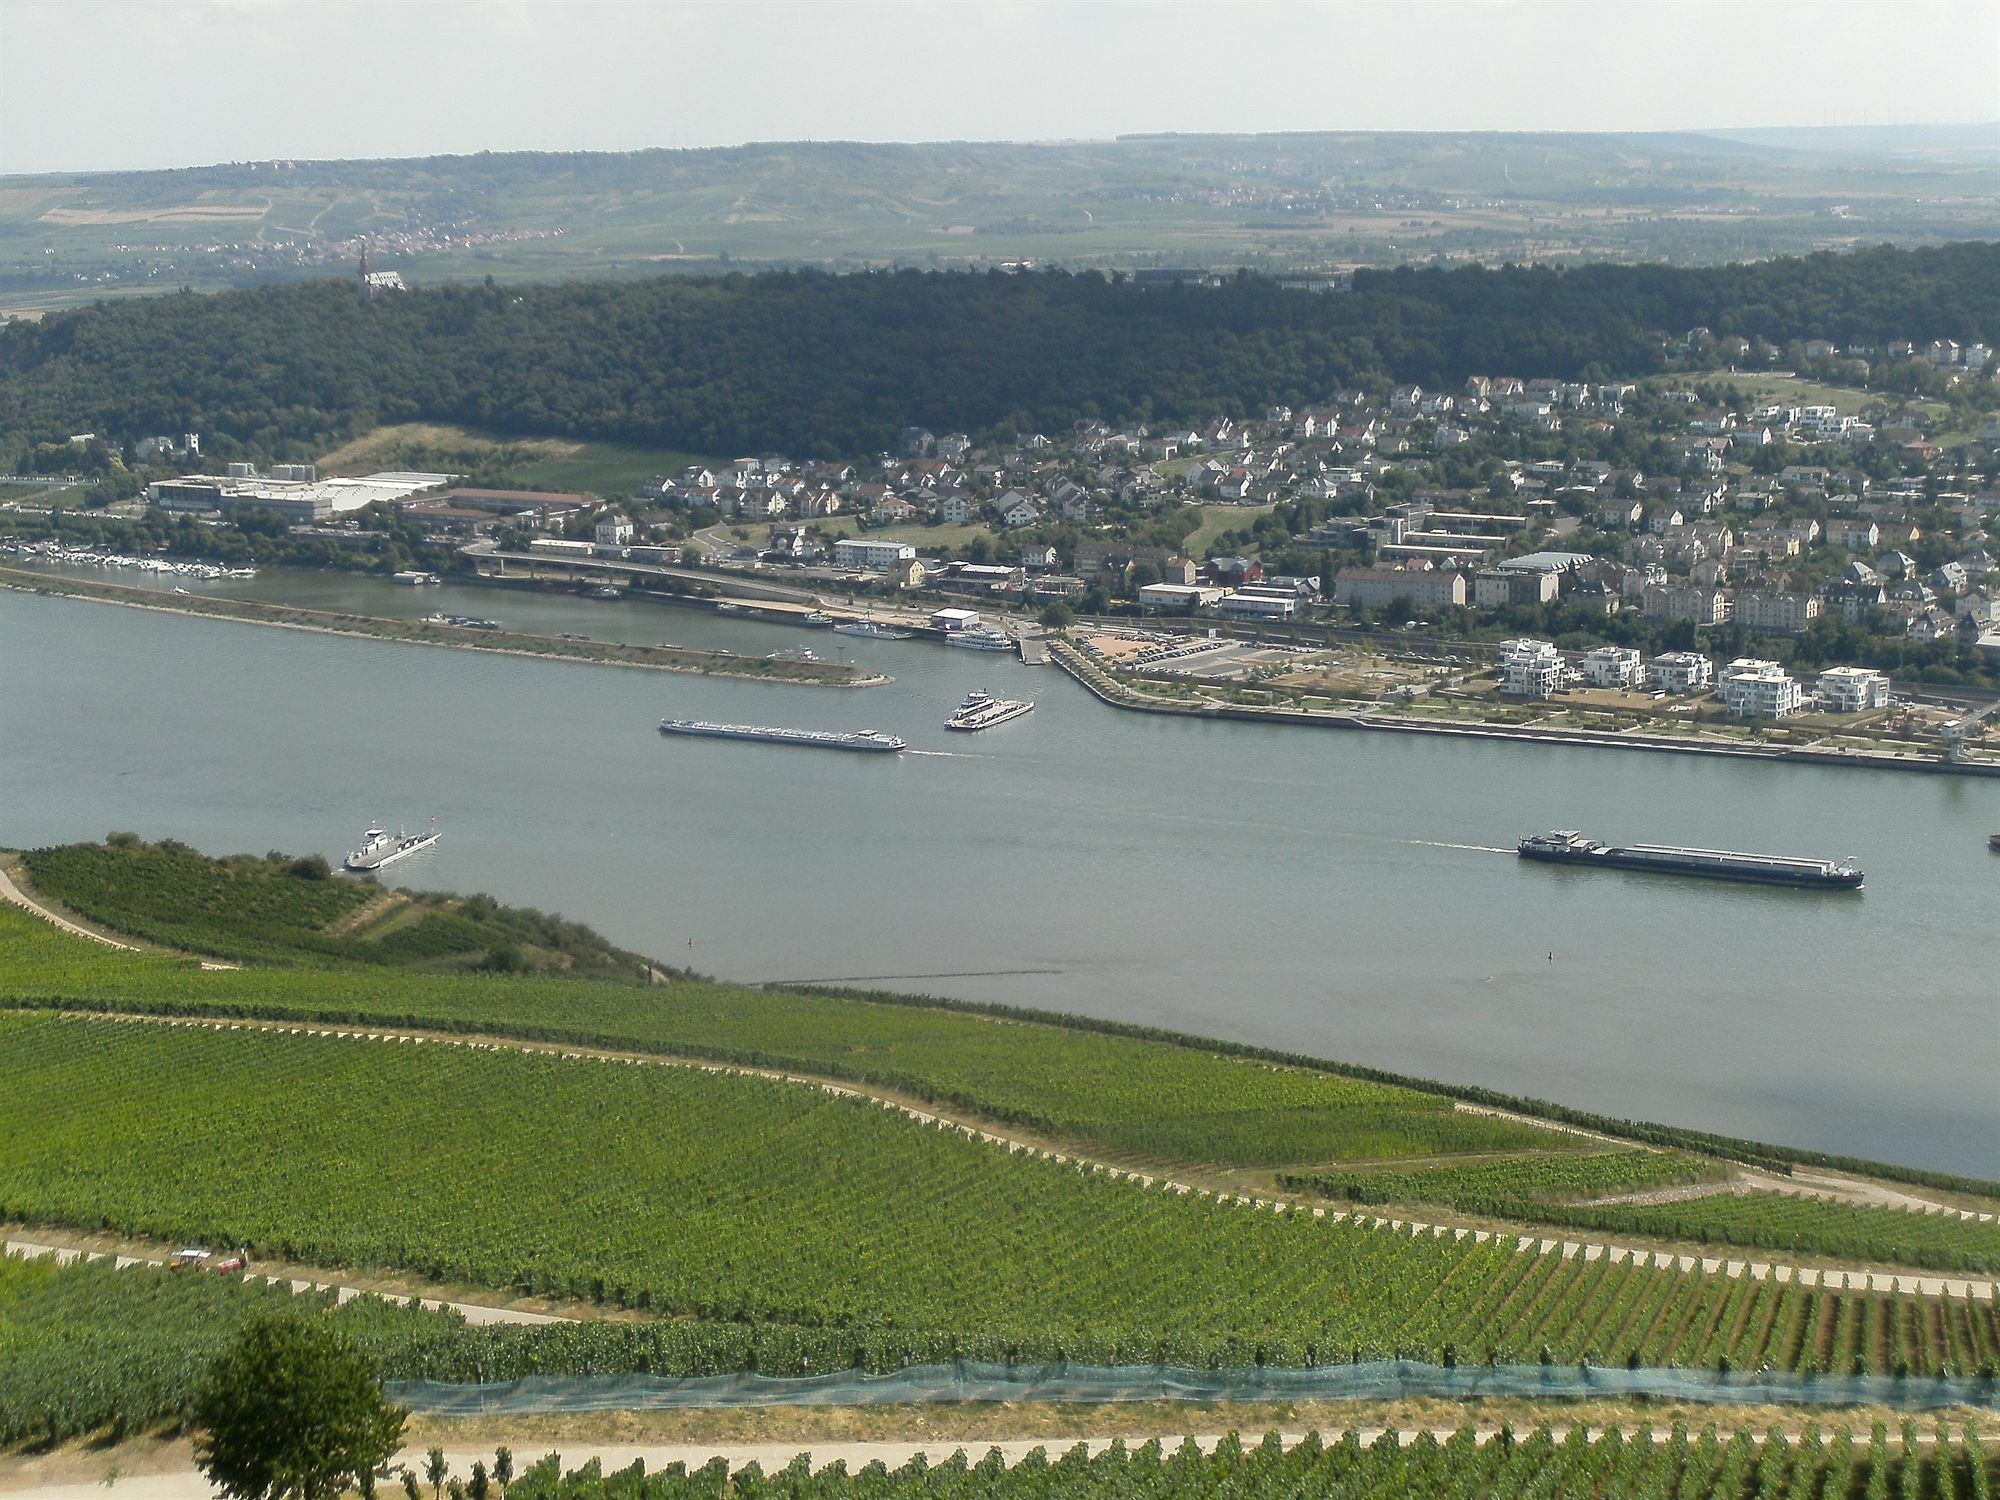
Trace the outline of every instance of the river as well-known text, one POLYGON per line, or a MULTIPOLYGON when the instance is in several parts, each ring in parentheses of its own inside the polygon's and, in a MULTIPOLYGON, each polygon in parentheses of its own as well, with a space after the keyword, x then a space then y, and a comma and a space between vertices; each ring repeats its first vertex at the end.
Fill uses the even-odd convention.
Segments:
POLYGON ((333 637, 0 592, 0 842, 21 848, 131 829, 206 849, 343 852, 371 820, 442 828, 443 844, 391 872, 409 885, 479 891, 582 918, 619 943, 729 979, 846 981, 1152 1023, 1805 1147, 2000 1177, 2000 866, 1984 839, 2000 827, 2000 781, 1214 722, 1121 713, 1099 704, 1056 670, 928 644, 866 641, 659 606, 453 585, 417 590, 345 575, 269 572, 255 580, 188 587, 367 613, 493 615, 511 628, 761 653, 801 642, 895 675, 893 685, 856 691, 711 679, 333 637), (1528 865, 1510 852, 1519 836, 1557 826, 1606 837, 1857 858, 1869 875, 1861 894, 1802 892, 1528 865), (665 714, 902 734, 913 753, 877 757, 660 737, 665 714), (947 734, 941 720, 974 687, 1038 700, 1035 713, 977 737, 947 734))

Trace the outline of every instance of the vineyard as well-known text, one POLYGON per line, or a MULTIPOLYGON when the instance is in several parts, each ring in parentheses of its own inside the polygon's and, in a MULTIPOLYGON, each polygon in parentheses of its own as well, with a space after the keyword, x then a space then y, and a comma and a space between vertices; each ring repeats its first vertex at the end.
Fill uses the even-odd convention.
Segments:
POLYGON ((1441 1441, 1424 1431, 1405 1443, 1393 1431, 1365 1444, 1353 1431, 1328 1442, 1311 1433, 1288 1449, 1275 1433, 1249 1447, 1232 1434, 1207 1453, 1190 1440, 1169 1450, 1156 1440, 1133 1448, 1119 1441, 1094 1456, 1082 1444, 1053 1458, 1038 1449, 1010 1469, 996 1450, 974 1461, 961 1452, 933 1465, 920 1456, 893 1472, 878 1463, 851 1474, 837 1464, 815 1473, 808 1455, 768 1475, 754 1464, 733 1473, 720 1458, 692 1472, 677 1464, 649 1475, 642 1465, 605 1475, 595 1461, 565 1475, 555 1454, 521 1472, 507 1491, 512 1500, 818 1500, 971 1500, 1191 1500, 1195 1497, 1288 1500, 1298 1497, 1420 1496, 1451 1500, 1568 1496, 1729 1497, 1733 1500, 1852 1500, 1891 1495, 1918 1500, 1985 1500, 2000 1483, 2000 1463, 1983 1448, 1973 1428, 1955 1434, 1941 1423, 1929 1434, 1908 1423, 1895 1437, 1880 1425, 1860 1443, 1843 1427, 1828 1438, 1814 1425, 1799 1438, 1676 1428, 1666 1438, 1572 1428, 1560 1439, 1544 1426, 1518 1439, 1510 1432, 1484 1438, 1467 1426, 1441 1441))
POLYGON ((388 1368, 420 1364, 424 1349, 462 1335, 457 1315, 416 1311, 363 1296, 335 1311, 333 1294, 303 1293, 217 1276, 141 1268, 119 1271, 104 1262, 58 1267, 52 1258, 29 1261, 0 1257, 0 1447, 64 1441, 96 1433, 116 1438, 162 1425, 184 1426, 200 1373, 250 1317, 287 1310, 328 1314, 348 1337, 388 1368))
POLYGON ((2000 1364, 2000 1318, 1992 1301, 1864 1293, 1560 1255, 1202 1199, 1003 1149, 808 1086, 638 1064, 491 1049, 41 1016, 0 1017, 0 1217, 234 1244, 305 1263, 406 1268, 440 1281, 610 1302, 672 1316, 796 1330, 784 1361, 793 1370, 844 1368, 878 1354, 1191 1366, 1304 1365, 1373 1357, 1971 1374, 2000 1364))
POLYGON ((639 957, 614 948, 587 927, 534 911, 504 907, 484 896, 458 898, 429 893, 385 892, 375 882, 333 876, 323 858, 241 855, 215 860, 173 840, 152 845, 121 833, 103 845, 76 844, 31 851, 23 856, 24 867, 38 891, 103 927, 174 948, 225 958, 271 963, 336 960, 424 968, 519 967, 633 982, 642 971, 639 957))
POLYGON ((342 968, 214 972, 165 956, 124 954, 68 937, 12 908, 0 907, 0 998, 116 1009, 381 1022, 584 1043, 798 1069, 889 1087, 1017 1124, 1157 1160, 1254 1165, 1572 1147, 1579 1138, 1503 1119, 1460 1112, 1444 1096, 1325 1073, 1275 1067, 1178 1046, 952 1012, 687 981, 646 990, 499 976, 403 975, 391 989, 370 973, 342 968))
POLYGON ((1495 1162, 1404 1171, 1288 1174, 1280 1178, 1289 1188, 1353 1202, 1442 1206, 1490 1217, 1619 1235, 1840 1257, 1851 1263, 1895 1264, 1958 1272, 2000 1272, 2000 1222, 1774 1193, 1720 1193, 1650 1204, 1596 1204, 1573 1201, 1707 1180, 1723 1175, 1718 1165, 1682 1155, 1622 1150, 1549 1159, 1518 1157, 1495 1162))

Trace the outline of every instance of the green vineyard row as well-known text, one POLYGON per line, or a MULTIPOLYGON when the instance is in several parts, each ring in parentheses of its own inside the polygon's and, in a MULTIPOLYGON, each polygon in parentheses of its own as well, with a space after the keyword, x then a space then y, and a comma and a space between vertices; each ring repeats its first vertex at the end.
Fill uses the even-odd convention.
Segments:
POLYGON ((48 1016, 0 1017, 0 1218, 235 1244, 309 1264, 407 1268, 439 1281, 609 1301, 676 1317, 795 1327, 827 1335, 802 1357, 819 1369, 848 1367, 873 1334, 919 1335, 964 1357, 1125 1364, 1305 1366, 1367 1357, 1976 1374, 2000 1365, 2000 1311, 1992 1300, 1877 1294, 1515 1250, 1512 1245, 1238 1206, 1018 1154, 812 1087, 695 1070, 430 1043, 335 1038, 48 1016))
POLYGON ((1856 1204, 1777 1193, 1720 1193, 1652 1203, 1596 1203, 1565 1201, 1700 1181, 1715 1174, 1712 1165, 1684 1156, 1647 1152, 1611 1152, 1550 1159, 1516 1158, 1492 1163, 1402 1171, 1283 1174, 1285 1186, 1355 1203, 1438 1206, 1518 1222, 1548 1224, 1609 1235, 1638 1236, 1841 1258, 1852 1264, 1893 1264, 1964 1273, 2000 1273, 2000 1221, 1963 1218, 1958 1214, 1856 1204))

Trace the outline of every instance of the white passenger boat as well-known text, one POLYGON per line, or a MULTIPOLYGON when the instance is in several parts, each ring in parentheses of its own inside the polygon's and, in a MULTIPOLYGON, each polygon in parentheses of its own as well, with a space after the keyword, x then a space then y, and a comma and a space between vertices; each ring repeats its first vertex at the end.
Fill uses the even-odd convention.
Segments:
POLYGON ((952 647, 1001 652, 1014 651, 1015 640, 1004 631, 976 627, 948 632, 945 637, 945 644, 952 647))
POLYGON ((946 722, 946 729, 967 732, 974 732, 990 728, 1031 712, 1035 705, 1031 700, 1009 700, 996 698, 982 691, 972 691, 946 722))
POLYGON ((384 828, 376 827, 365 830, 363 847, 348 854, 344 863, 347 870, 366 873, 377 870, 389 864, 433 846, 441 841, 441 835, 434 826, 427 831, 411 834, 400 829, 392 836, 384 828))

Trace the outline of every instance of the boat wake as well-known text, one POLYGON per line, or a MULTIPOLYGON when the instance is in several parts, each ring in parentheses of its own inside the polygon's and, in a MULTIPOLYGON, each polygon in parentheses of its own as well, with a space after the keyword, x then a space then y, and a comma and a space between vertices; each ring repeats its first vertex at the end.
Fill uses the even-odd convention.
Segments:
POLYGON ((967 752, 961 752, 937 750, 906 750, 905 754, 911 756, 919 756, 943 758, 980 758, 975 755, 967 752))
POLYGON ((1414 846, 1477 852, 1487 852, 1499 854, 1515 854, 1516 850, 1509 848, 1427 840, 1406 840, 1405 843, 1414 846))

